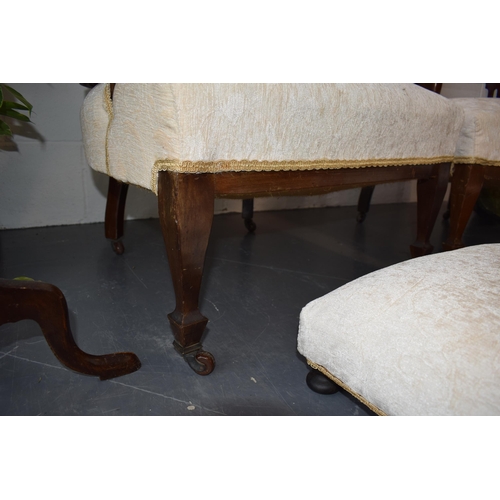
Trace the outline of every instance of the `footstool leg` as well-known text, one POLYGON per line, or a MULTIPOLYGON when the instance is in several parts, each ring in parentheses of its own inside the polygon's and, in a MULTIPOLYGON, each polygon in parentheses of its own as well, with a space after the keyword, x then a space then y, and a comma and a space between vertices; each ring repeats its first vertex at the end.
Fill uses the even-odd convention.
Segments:
POLYGON ((197 374, 206 375, 214 371, 215 361, 211 354, 202 350, 201 339, 208 320, 199 310, 199 298, 206 251, 208 244, 214 213, 214 187, 213 174, 185 174, 164 171, 159 173, 158 191, 159 215, 176 297, 176 306, 174 311, 168 315, 175 339, 174 346, 197 374))
POLYGON ((338 385, 325 375, 316 369, 312 369, 308 374, 306 378, 306 382, 309 388, 315 392, 321 394, 332 394, 337 392, 340 388, 338 385))
POLYGON ((124 233, 124 213, 128 188, 129 185, 110 177, 109 181, 105 217, 105 237, 112 241, 112 249, 119 255, 124 254, 124 247, 121 239, 124 233))
POLYGON ((430 237, 433 229, 446 192, 449 179, 449 175, 450 163, 434 165, 431 177, 417 180, 417 237, 415 242, 410 247, 411 256, 416 257, 432 253, 433 247, 430 243, 430 237))
POLYGON ((462 237, 470 217, 481 191, 484 180, 483 166, 478 165, 455 164, 451 185, 450 198, 450 228, 447 240, 443 245, 443 250, 451 250, 463 247, 462 237))

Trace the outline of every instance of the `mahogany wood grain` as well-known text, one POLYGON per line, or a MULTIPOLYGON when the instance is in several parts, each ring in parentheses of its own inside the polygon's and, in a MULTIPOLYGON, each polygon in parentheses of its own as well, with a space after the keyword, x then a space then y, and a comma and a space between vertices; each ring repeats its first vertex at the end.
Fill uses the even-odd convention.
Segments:
POLYGON ((432 171, 433 165, 414 166, 377 167, 367 168, 348 168, 324 170, 296 171, 241 172, 214 173, 215 193, 216 198, 247 198, 254 197, 314 195, 379 183, 387 183, 428 177, 432 171))
POLYGON ((159 215, 176 297, 176 307, 169 317, 177 344, 182 348, 199 344, 208 319, 200 313, 198 304, 206 251, 208 244, 214 213, 214 189, 213 174, 180 174, 169 172, 159 172, 158 183, 158 195, 159 215))

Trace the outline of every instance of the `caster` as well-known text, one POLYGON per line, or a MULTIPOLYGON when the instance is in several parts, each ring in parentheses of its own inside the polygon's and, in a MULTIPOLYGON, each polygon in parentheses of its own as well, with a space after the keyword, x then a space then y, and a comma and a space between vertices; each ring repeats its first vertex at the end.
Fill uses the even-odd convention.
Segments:
POLYGON ((309 388, 313 391, 320 394, 334 394, 339 390, 339 386, 329 378, 317 370, 313 370, 308 373, 306 378, 306 382, 309 388))
POLYGON ((211 353, 201 350, 194 353, 185 355, 184 358, 191 368, 199 375, 205 376, 209 374, 214 370, 215 366, 215 358, 211 353))
POLYGON ((367 213, 366 212, 362 212, 358 211, 356 219, 358 223, 362 223, 366 218, 367 213))
POLYGON ((252 233, 255 232, 256 228, 256 225, 252 219, 251 218, 249 219, 244 219, 244 223, 247 230, 252 233))
POLYGON ((116 241, 112 241, 111 243, 113 251, 118 255, 122 255, 124 252, 124 246, 120 239, 116 241))

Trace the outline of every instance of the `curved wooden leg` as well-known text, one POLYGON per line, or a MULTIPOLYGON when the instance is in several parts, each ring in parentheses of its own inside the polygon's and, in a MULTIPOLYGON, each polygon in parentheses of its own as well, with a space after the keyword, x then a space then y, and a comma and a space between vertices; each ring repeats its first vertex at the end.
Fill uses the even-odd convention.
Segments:
POLYGON ((450 163, 433 165, 431 177, 417 180, 417 237, 415 242, 410 247, 411 256, 416 257, 432 253, 433 248, 429 240, 445 195, 449 179, 450 163))
POLYGON ((312 369, 308 374, 306 378, 306 382, 309 388, 315 392, 321 394, 332 394, 338 391, 340 387, 328 377, 316 369, 312 369))
POLYGON ((249 199, 242 199, 242 217, 244 221, 245 226, 249 232, 253 233, 256 229, 256 225, 253 220, 254 206, 254 199, 253 198, 249 199))
POLYGON ((141 363, 135 354, 126 352, 103 355, 92 355, 83 351, 76 345, 70 328, 67 304, 63 294, 56 286, 46 283, 32 281, 2 280, 0 282, 0 325, 6 323, 29 319, 36 321, 40 326, 47 342, 53 353, 62 364, 75 371, 83 374, 99 376, 101 380, 109 379, 134 372, 140 368, 141 363))
POLYGON ((357 222, 360 223, 364 221, 369 210, 372 196, 375 188, 375 185, 362 187, 359 196, 357 209, 358 211, 357 218, 357 222))
POLYGON ((124 253, 124 247, 121 239, 124 233, 124 213, 128 189, 129 185, 110 177, 109 181, 105 217, 105 237, 111 240, 113 250, 119 255, 124 253))
POLYGON ((174 346, 196 372, 201 375, 207 375, 213 371, 215 364, 212 354, 202 351, 201 339, 208 319, 201 314, 198 303, 206 251, 208 244, 214 212, 214 185, 213 174, 183 174, 164 171, 158 174, 158 191, 159 215, 176 297, 176 306, 174 311, 168 315, 175 339, 174 346))
POLYGON ((443 250, 451 250, 463 247, 462 237, 483 185, 484 179, 484 168, 480 165, 455 164, 454 170, 451 183, 450 200, 450 228, 447 240, 443 245, 443 250))

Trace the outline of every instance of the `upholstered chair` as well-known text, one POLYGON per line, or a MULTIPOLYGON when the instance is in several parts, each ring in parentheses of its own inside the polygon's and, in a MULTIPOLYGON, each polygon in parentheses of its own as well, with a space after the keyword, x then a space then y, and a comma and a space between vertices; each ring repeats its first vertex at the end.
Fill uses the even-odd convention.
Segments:
POLYGON ((361 277, 307 304, 301 312, 297 348, 312 368, 305 379, 310 389, 323 394, 333 394, 341 388, 349 392, 378 414, 399 416, 486 415, 500 415, 500 279, 500 244, 486 244, 430 255, 396 264, 361 277))
MULTIPOLYGON (((362 223, 366 218, 368 212, 369 212, 372 196, 375 188, 375 184, 370 186, 365 186, 361 188, 358 200, 357 211, 357 222, 362 223)), ((418 83, 419 86, 435 93, 440 94, 442 87, 442 83, 418 83)), ((246 200, 247 204, 252 200, 246 200)), ((253 209, 253 205, 247 205, 249 206, 253 209)), ((251 213, 253 217, 253 210, 251 213)))
POLYGON ((463 244, 462 237, 482 188, 485 181, 500 181, 500 99, 478 98, 455 98, 450 100, 462 107, 464 111, 465 118, 463 127, 459 135, 452 172, 450 196, 450 225, 448 237, 442 247, 446 250, 461 248, 463 244))
POLYGON ((200 313, 198 303, 206 249, 210 235, 215 198, 251 199, 256 197, 317 194, 367 185, 417 179, 418 196, 416 241, 410 246, 413 257, 432 252, 429 238, 445 193, 456 143, 463 120, 463 110, 450 101, 412 84, 115 84, 100 84, 89 92, 82 107, 81 120, 86 157, 92 168, 109 176, 110 180, 105 220, 106 236, 113 241, 118 252, 122 251, 123 214, 127 185, 132 184, 151 190, 158 196, 159 215, 176 296, 176 307, 169 317, 175 340, 174 346, 196 372, 204 376, 214 369, 214 357, 203 350, 200 341, 208 319, 200 313))
MULTIPOLYGON (((480 98, 450 98, 453 102, 463 108, 465 117, 463 128, 460 133, 456 147, 454 163, 452 169, 450 198, 447 210, 443 217, 450 219, 450 227, 448 237, 442 248, 446 250, 461 248, 463 244, 462 237, 473 210, 485 181, 500 181, 500 133, 500 101, 496 99, 480 98)), ((357 221, 363 223, 369 210, 371 199, 375 186, 366 186, 361 189, 358 205, 357 221)), ((491 84, 486 84, 488 97, 500 97, 500 84, 491 84)), ((433 92, 440 93, 442 84, 417 84, 433 92)))

